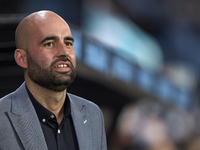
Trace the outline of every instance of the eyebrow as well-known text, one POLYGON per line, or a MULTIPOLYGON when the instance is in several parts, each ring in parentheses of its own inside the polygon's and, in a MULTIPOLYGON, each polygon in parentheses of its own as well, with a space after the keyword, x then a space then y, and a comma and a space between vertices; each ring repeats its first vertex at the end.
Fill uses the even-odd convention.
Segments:
MULTIPOLYGON (((45 41, 54 40, 58 40, 58 37, 56 36, 50 36, 45 38, 39 43, 41 44, 45 42, 45 41)), ((70 36, 68 36, 63 39, 65 40, 69 40, 73 42, 74 42, 74 38, 70 36)))
POLYGON ((74 38, 70 36, 66 37, 65 36, 64 40, 72 40, 70 41, 74 42, 74 38))
POLYGON ((50 36, 45 38, 39 43, 41 44, 45 42, 45 41, 52 40, 57 40, 59 38, 55 36, 50 36))

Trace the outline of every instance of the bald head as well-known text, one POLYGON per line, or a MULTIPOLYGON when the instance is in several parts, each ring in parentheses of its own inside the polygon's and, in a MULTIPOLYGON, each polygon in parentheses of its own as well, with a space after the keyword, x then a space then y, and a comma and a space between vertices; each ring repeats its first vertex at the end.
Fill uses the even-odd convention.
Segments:
POLYGON ((56 18, 61 20, 67 24, 64 20, 64 19, 60 17, 60 16, 55 13, 51 11, 45 10, 41 11, 39 11, 31 14, 24 18, 19 24, 16 29, 15 36, 15 41, 17 50, 18 49, 22 49, 27 50, 30 43, 31 42, 30 37, 35 33, 34 31, 37 27, 38 26, 44 22, 49 19, 56 18))

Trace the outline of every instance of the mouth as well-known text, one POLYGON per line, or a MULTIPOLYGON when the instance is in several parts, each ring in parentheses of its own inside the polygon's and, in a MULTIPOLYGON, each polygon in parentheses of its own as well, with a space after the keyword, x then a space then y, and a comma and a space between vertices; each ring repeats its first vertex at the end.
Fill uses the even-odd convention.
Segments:
POLYGON ((70 62, 57 62, 59 63, 55 64, 54 69, 59 72, 69 72, 71 70, 71 66, 70 62))
POLYGON ((70 67, 69 64, 60 64, 56 66, 54 67, 56 68, 63 68, 70 67))

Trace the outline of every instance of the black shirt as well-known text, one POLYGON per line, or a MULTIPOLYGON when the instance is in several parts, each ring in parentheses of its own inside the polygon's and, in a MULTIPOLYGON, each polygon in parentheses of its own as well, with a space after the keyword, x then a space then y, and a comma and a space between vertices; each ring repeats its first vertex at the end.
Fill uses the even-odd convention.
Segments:
POLYGON ((39 103, 33 96, 27 88, 28 93, 35 109, 38 117, 40 121, 41 126, 44 134, 45 139, 47 144, 48 150, 79 150, 78 145, 77 139, 73 123, 71 115, 71 111, 69 99, 66 95, 66 98, 64 106, 64 117, 60 125, 58 125, 57 120, 55 115, 39 103))

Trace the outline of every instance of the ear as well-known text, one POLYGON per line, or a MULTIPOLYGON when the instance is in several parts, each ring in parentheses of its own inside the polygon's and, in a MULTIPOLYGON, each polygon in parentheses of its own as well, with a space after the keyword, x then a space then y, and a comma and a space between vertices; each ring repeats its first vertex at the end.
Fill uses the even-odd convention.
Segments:
POLYGON ((25 69, 26 67, 27 69, 27 59, 25 50, 21 49, 16 49, 15 52, 14 56, 15 58, 16 63, 20 66, 25 69))

